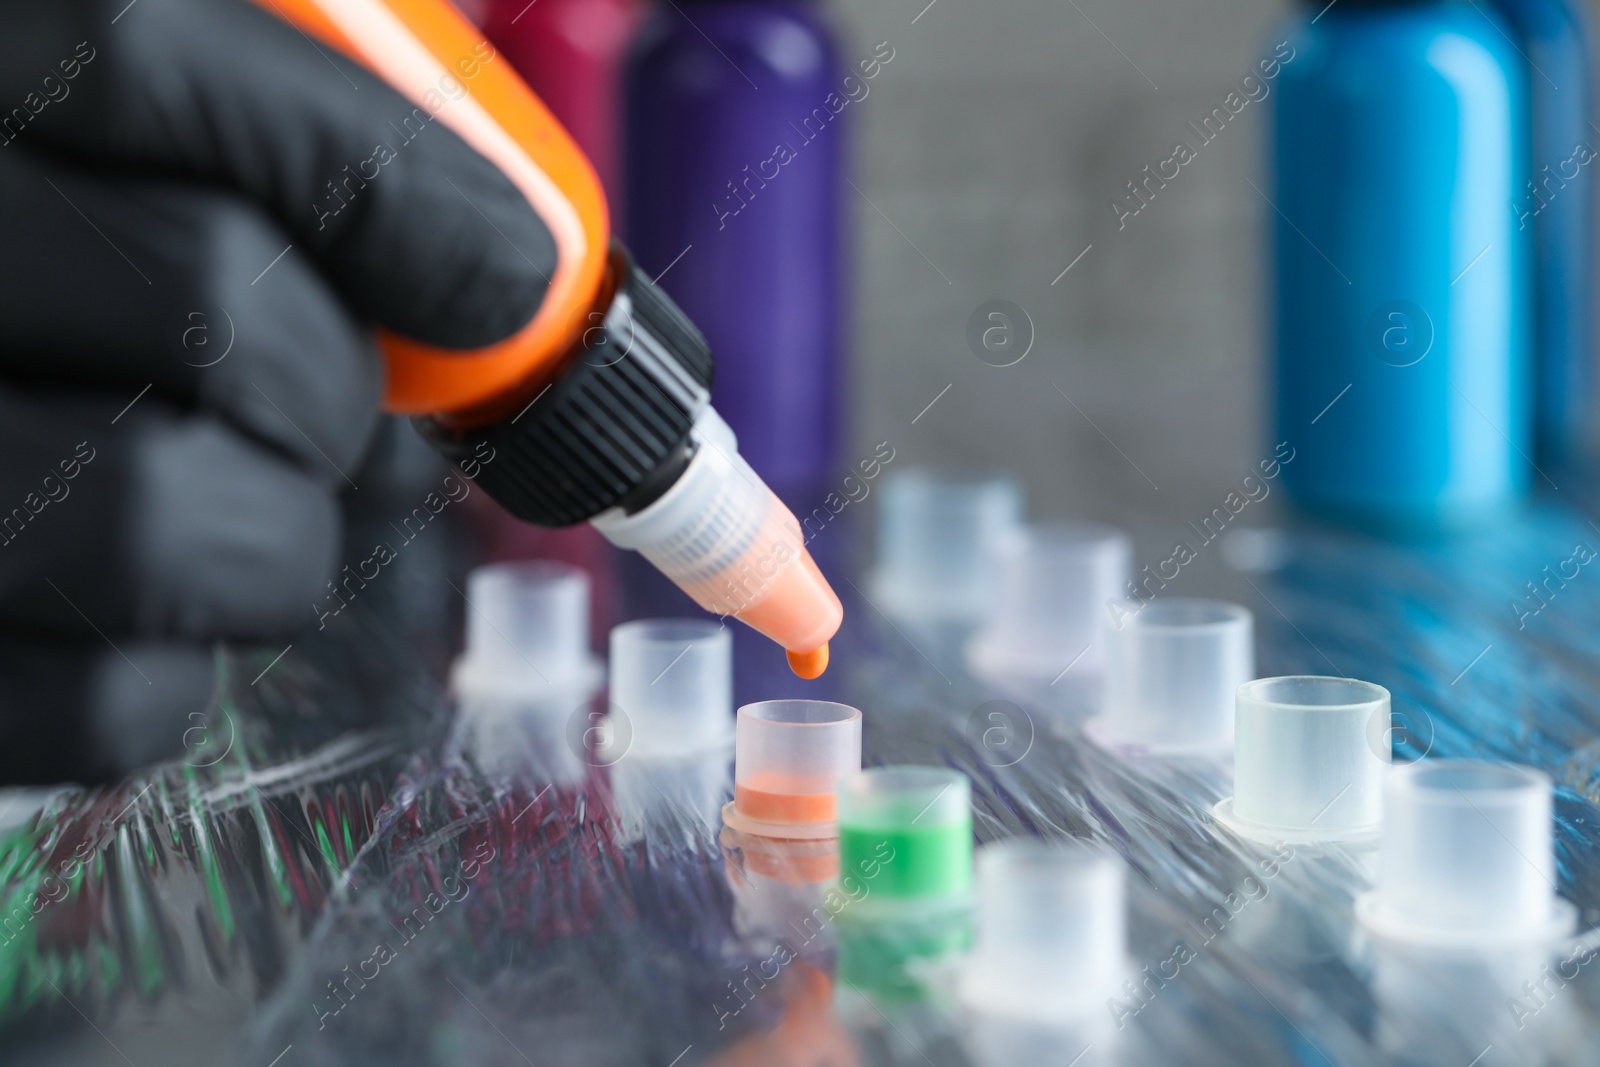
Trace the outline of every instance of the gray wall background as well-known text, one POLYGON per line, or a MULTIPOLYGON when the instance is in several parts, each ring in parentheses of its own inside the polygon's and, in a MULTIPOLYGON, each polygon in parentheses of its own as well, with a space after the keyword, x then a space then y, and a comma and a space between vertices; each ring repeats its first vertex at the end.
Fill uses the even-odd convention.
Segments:
POLYGON ((1184 522, 1209 512, 1271 448, 1264 413, 1267 368, 1262 284, 1269 206, 1249 183, 1261 184, 1267 111, 1253 102, 1120 232, 1108 202, 1148 164, 1154 165, 1207 114, 1271 51, 1288 7, 1268 0, 934 0, 833 0, 847 61, 865 57, 879 40, 897 51, 853 112, 851 217, 856 268, 851 416, 857 453, 888 437, 904 462, 975 463, 1013 468, 1026 478, 1033 515, 1108 519, 1136 530, 1140 563, 1172 544, 1184 522), (974 307, 996 297, 1025 308, 1037 329, 1034 348, 1021 363, 1005 369, 984 365, 968 349, 964 327, 974 307), (912 426, 920 411, 949 383, 951 389, 912 426), (1092 245, 1069 273, 1052 285, 1060 271, 1092 245))

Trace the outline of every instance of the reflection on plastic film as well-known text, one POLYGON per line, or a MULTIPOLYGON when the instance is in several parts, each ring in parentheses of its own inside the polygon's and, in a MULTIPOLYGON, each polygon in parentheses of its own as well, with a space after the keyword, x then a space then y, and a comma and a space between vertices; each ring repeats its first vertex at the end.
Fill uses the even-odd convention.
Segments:
POLYGON ((171 990, 215 982, 251 1002, 280 979, 299 941, 372 831, 395 765, 392 747, 372 738, 338 742, 299 762, 274 767, 270 786, 249 785, 251 770, 242 758, 220 765, 216 773, 179 765, 109 790, 62 793, 0 841, 0 883, 7 887, 0 905, 0 1019, 14 1021, 35 1011, 70 1012, 57 998, 65 998, 89 1015, 102 1019, 127 995, 153 1003, 171 990))

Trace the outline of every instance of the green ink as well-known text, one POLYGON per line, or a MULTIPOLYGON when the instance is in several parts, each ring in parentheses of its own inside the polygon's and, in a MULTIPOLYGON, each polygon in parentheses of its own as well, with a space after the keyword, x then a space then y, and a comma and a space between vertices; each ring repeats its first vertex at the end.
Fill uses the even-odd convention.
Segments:
POLYGON ((887 828, 840 825, 840 872, 857 876, 866 884, 868 897, 918 898, 967 896, 972 886, 973 844, 970 824, 964 821, 943 826, 887 828))

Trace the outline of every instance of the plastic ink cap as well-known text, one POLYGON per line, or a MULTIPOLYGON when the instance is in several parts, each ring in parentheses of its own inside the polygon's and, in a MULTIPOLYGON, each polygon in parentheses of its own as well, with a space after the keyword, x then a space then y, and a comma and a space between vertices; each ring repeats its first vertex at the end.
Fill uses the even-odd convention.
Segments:
POLYGON ((1261 842, 1375 841, 1382 817, 1382 782, 1392 757, 1388 736, 1391 694, 1382 686, 1346 677, 1290 676, 1249 681, 1238 688, 1233 797, 1222 800, 1214 809, 1219 821, 1241 835, 1261 842))
POLYGON ((1384 814, 1376 889, 1357 901, 1357 916, 1368 931, 1386 940, 1448 947, 1530 945, 1553 942, 1572 933, 1576 918, 1574 905, 1556 896, 1552 832, 1552 789, 1550 777, 1529 767, 1500 763, 1438 759, 1391 770, 1384 784, 1384 814))
POLYGON ((909 914, 928 909, 966 907, 971 897, 973 843, 969 781, 965 775, 949 769, 920 766, 891 766, 864 771, 839 787, 840 878, 855 877, 867 885, 867 896, 851 908, 864 912, 909 914))
POLYGON ((1125 866, 1113 853, 1082 841, 1048 842, 1032 839, 1015 839, 983 847, 977 857, 976 943, 961 983, 961 999, 970 1007, 989 1013, 1046 1022, 1104 1011, 1105 998, 1118 992, 1130 969, 1127 956, 1125 866))
POLYGON ((733 741, 734 727, 732 688, 731 633, 724 624, 707 620, 659 619, 625 623, 612 629, 610 637, 610 703, 628 718, 632 732, 631 753, 642 756, 672 757, 724 746, 733 741))
POLYGON ((1253 619, 1247 608, 1221 601, 1163 597, 1144 604, 1119 600, 1105 610, 1105 693, 1102 713, 1086 727, 1091 737, 1105 746, 1158 753, 1223 753, 1233 744, 1236 689, 1254 676, 1253 619))
POLYGON ((1017 532, 1022 520, 1024 494, 1014 478, 921 468, 889 474, 880 492, 877 568, 871 579, 875 601, 890 615, 918 622, 980 622, 992 604, 999 546, 1017 532))
POLYGON ((461 698, 486 697, 528 701, 568 700, 574 692, 590 693, 599 686, 601 666, 589 649, 589 578, 581 569, 559 563, 541 561, 497 564, 476 568, 467 578, 466 650, 452 670, 452 686, 461 698))
POLYGON ((1114 527, 1090 523, 1065 522, 1026 526, 1000 546, 997 593, 988 623, 969 647, 967 659, 981 677, 1050 682, 1069 672, 1097 677, 1103 668, 1103 625, 1107 602, 1122 597, 1131 559, 1131 543, 1126 533, 1114 527))
POLYGON ((778 839, 832 838, 836 834, 837 808, 835 792, 839 781, 859 772, 861 755, 861 713, 853 707, 833 702, 805 700, 771 700, 739 707, 736 720, 735 799, 722 810, 725 824, 743 833, 778 839))

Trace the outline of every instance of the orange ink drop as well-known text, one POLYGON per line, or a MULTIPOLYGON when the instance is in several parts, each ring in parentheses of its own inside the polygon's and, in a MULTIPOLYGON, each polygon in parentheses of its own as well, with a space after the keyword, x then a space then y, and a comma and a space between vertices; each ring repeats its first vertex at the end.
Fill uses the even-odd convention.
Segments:
POLYGON ((789 649, 786 653, 788 663, 794 673, 802 679, 811 680, 818 678, 826 671, 829 663, 829 646, 826 642, 810 652, 797 652, 789 649))

